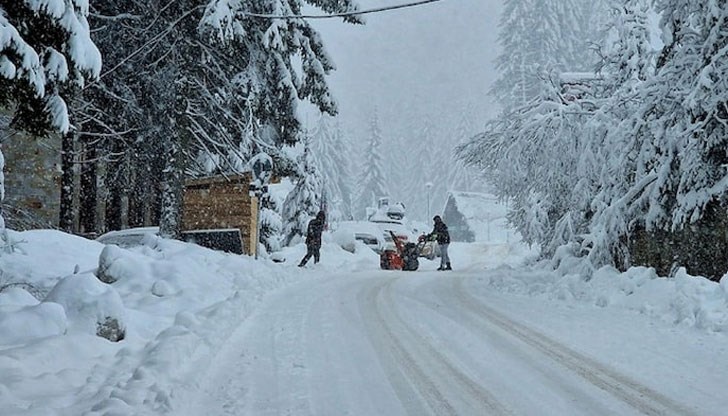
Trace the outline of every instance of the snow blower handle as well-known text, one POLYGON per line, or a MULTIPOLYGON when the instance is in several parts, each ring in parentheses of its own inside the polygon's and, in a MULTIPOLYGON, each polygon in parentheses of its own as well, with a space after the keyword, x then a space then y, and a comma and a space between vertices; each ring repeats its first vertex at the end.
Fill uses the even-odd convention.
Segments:
POLYGON ((420 242, 425 241, 436 241, 437 239, 437 235, 433 234, 426 234, 422 233, 418 238, 419 243, 420 242))
POLYGON ((389 230, 389 232, 397 249, 398 253, 402 256, 404 255, 404 247, 402 243, 399 238, 395 235, 393 231, 389 230))

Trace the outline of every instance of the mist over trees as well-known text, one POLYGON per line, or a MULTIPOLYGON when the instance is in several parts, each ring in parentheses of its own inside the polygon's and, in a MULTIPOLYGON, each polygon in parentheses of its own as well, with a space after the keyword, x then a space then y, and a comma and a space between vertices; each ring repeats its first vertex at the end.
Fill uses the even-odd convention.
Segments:
MULTIPOLYGON (((458 149, 462 159, 481 170, 500 196, 512 202, 511 220, 528 241, 541 247, 544 255, 559 261, 566 253, 583 258, 585 274, 597 267, 610 264, 624 269, 632 265, 651 265, 664 275, 674 271, 675 266, 686 266, 690 273, 719 278, 728 267, 722 257, 727 242, 722 232, 726 224, 726 123, 728 119, 726 49, 728 9, 718 2, 697 3, 677 0, 622 0, 609 2, 598 48, 593 51, 598 59, 592 71, 576 73, 568 64, 568 55, 556 62, 540 62, 546 69, 541 76, 530 77, 517 62, 502 55, 502 77, 493 92, 503 97, 503 114, 488 123, 482 133, 458 149)), ((523 54, 530 50, 529 36, 513 18, 501 27, 503 40, 523 54)), ((580 26, 561 19, 558 30, 577 30, 580 26)), ((514 11, 521 2, 514 1, 509 4, 514 11)))
POLYGON ((368 135, 366 146, 361 159, 360 171, 357 185, 358 191, 357 204, 358 210, 357 217, 361 219, 366 218, 366 207, 376 207, 378 198, 389 195, 388 184, 385 174, 384 158, 382 153, 389 140, 385 141, 383 137, 378 114, 374 112, 370 119, 368 135))
POLYGON ((354 182, 352 178, 353 172, 351 160, 352 154, 352 147, 351 140, 347 137, 338 121, 327 114, 321 114, 313 131, 311 140, 313 149, 312 153, 317 169, 320 173, 323 186, 323 202, 328 211, 328 221, 334 221, 347 220, 353 218, 353 190, 354 182))
POLYGON ((452 117, 444 117, 443 113, 423 115, 411 108, 401 109, 392 116, 399 119, 396 127, 392 127, 391 118, 386 118, 375 109, 369 117, 369 128, 365 131, 345 131, 339 141, 345 149, 344 167, 358 173, 352 176, 353 180, 343 180, 352 190, 352 219, 366 220, 366 208, 376 207, 379 198, 387 197, 391 203, 401 203, 405 205, 407 218, 415 220, 429 222, 432 215, 441 214, 449 191, 469 191, 482 192, 487 190, 487 186, 477 170, 465 165, 454 153, 457 144, 464 142, 478 132, 477 123, 468 104, 457 104, 463 108, 452 117))

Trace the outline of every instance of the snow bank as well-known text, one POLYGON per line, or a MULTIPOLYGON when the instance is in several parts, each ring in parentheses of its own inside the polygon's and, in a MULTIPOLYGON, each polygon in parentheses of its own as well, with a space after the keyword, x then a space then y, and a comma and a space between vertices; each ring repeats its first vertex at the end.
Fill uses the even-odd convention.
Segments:
MULTIPOLYGON (((590 304, 602 308, 611 307, 631 310, 678 326, 695 328, 715 332, 728 331, 728 276, 724 277, 719 284, 703 277, 688 275, 684 269, 680 269, 673 278, 658 277, 653 268, 634 267, 622 273, 611 267, 605 267, 595 271, 591 279, 585 279, 583 274, 578 272, 579 263, 574 261, 571 265, 576 272, 562 274, 553 271, 542 265, 537 266, 527 272, 503 268, 486 279, 488 285, 502 291, 532 296, 543 297, 559 301, 590 304)), ((560 270, 564 270, 563 264, 560 270)))
POLYGON ((90 274, 72 275, 64 278, 59 281, 45 299, 44 303, 53 302, 62 306, 65 311, 69 321, 69 330, 76 331, 92 335, 98 334, 104 324, 113 320, 117 322, 120 330, 125 333, 126 327, 125 321, 126 313, 120 294, 110 286, 98 280, 94 275, 90 274))
POLYGON ((25 290, 18 287, 13 287, 0 292, 0 345, 21 345, 41 338, 65 334, 67 323, 65 312, 61 305, 49 302, 41 303, 25 290))
POLYGON ((54 231, 11 233, 23 249, 0 257, 0 318, 0 409, 3 416, 58 415, 158 414, 170 410, 171 399, 176 389, 206 370, 210 360, 238 326, 249 316, 265 294, 290 284, 318 277, 321 271, 353 270, 359 267, 378 268, 378 255, 363 247, 352 254, 340 249, 325 233, 321 263, 301 269, 295 266, 306 251, 304 244, 288 248, 277 255, 287 260, 282 263, 212 251, 195 245, 149 235, 138 248, 124 249, 54 231), (110 317, 117 319, 126 336, 118 343, 97 336, 99 325, 110 317), (114 278, 105 283, 98 278, 100 274, 114 278))

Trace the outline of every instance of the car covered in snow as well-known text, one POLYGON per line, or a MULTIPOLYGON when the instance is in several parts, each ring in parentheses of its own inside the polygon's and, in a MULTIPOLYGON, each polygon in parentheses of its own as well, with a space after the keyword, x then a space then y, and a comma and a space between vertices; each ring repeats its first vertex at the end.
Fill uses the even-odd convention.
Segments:
POLYGON ((394 221, 369 221, 374 224, 381 230, 385 243, 386 249, 395 249, 394 243, 392 237, 392 233, 401 241, 405 243, 410 242, 416 242, 416 240, 412 230, 400 222, 394 221))
POLYGON ((357 240, 370 248, 377 253, 381 253, 384 249, 385 245, 385 239, 382 231, 376 224, 366 221, 343 221, 332 224, 332 239, 344 249, 351 252, 355 252, 355 247, 357 240))
POLYGON ((159 231, 159 227, 140 227, 108 232, 96 238, 97 241, 103 244, 112 245, 116 245, 123 248, 129 248, 143 245, 145 236, 149 234, 154 235, 158 235, 159 231))

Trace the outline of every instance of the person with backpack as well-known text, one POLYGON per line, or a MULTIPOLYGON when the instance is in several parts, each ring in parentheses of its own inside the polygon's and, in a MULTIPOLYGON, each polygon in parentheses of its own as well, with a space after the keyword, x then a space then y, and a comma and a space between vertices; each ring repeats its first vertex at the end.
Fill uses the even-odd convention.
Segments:
POLYGON ((434 229, 427 237, 430 239, 435 239, 440 247, 441 259, 440 267, 436 270, 440 271, 445 270, 452 270, 448 252, 448 248, 450 241, 450 237, 447 225, 442 221, 441 216, 437 215, 433 218, 434 224, 434 229))
POLYGON ((319 211, 315 218, 310 221, 308 225, 306 239, 307 252, 306 254, 298 265, 299 268, 305 266, 309 259, 313 256, 314 258, 314 264, 318 263, 320 259, 320 250, 322 242, 321 236, 325 225, 325 211, 319 211))

